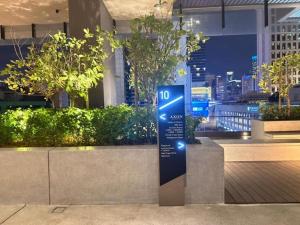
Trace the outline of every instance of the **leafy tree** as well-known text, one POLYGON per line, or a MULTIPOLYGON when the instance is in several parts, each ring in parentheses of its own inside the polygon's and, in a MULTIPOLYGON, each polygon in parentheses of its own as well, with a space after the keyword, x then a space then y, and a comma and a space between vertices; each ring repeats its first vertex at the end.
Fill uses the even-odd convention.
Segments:
MULTIPOLYGON (((139 111, 138 106, 140 101, 145 101, 147 108, 147 114, 149 119, 152 114, 151 109, 151 105, 155 103, 157 85, 171 84, 175 81, 176 75, 175 71, 178 71, 180 75, 184 75, 187 73, 182 69, 178 69, 178 65, 182 62, 186 61, 190 56, 192 52, 200 49, 199 42, 207 40, 202 33, 195 34, 191 31, 188 31, 180 28, 182 24, 173 25, 172 20, 164 18, 157 18, 153 15, 147 16, 135 19, 131 23, 131 29, 132 33, 130 37, 126 40, 124 44, 128 51, 128 60, 131 67, 130 80, 135 92, 135 102, 136 110, 139 111), (182 38, 186 38, 186 46, 184 47, 180 45, 182 38)), ((147 123, 146 127, 148 140, 150 140, 151 124, 147 123)))
MULTIPOLYGON (((147 105, 155 102, 156 90, 158 85, 169 84, 173 83, 176 76, 175 72, 179 64, 189 58, 191 53, 200 49, 199 42, 207 40, 202 33, 195 34, 191 31, 179 29, 179 26, 173 24, 172 20, 168 19, 161 19, 157 18, 153 15, 135 19, 131 23, 132 35, 123 43, 128 50, 128 60, 131 66, 131 84, 134 88, 135 92, 135 105, 137 106, 141 100, 146 101, 147 105), (183 37, 187 37, 187 42, 185 50, 180 46, 180 42, 183 37)), ((184 75, 185 71, 182 69, 178 69, 180 75, 184 75)))
POLYGON ((278 91, 279 95, 279 101, 278 106, 279 112, 282 108, 282 99, 286 99, 288 111, 288 115, 290 115, 291 107, 291 103, 289 93, 290 89, 296 84, 293 75, 295 72, 299 71, 300 67, 300 54, 290 54, 276 60, 271 64, 264 64, 262 67, 262 78, 259 84, 260 88, 266 93, 271 93, 274 89, 278 91))
MULTIPOLYGON (((275 61, 270 65, 266 64, 262 65, 261 72, 262 70, 262 78, 260 82, 259 81, 259 86, 265 94, 266 93, 272 93, 274 89, 280 90, 282 85, 282 70, 283 70, 282 66, 279 61, 275 61)), ((282 106, 282 94, 279 94, 279 99, 278 106, 279 110, 282 106)))
POLYGON ((113 52, 118 46, 118 41, 114 39, 113 34, 97 28, 95 34, 91 33, 88 29, 84 29, 84 38, 80 39, 67 37, 65 33, 60 32, 52 36, 41 46, 32 45, 29 49, 29 54, 25 57, 11 62, 1 73, 3 75, 9 75, 5 81, 9 88, 15 91, 31 95, 35 94, 45 96, 45 98, 54 102, 54 96, 62 91, 68 93, 70 100, 70 105, 74 106, 75 99, 80 97, 85 100, 87 109, 89 107, 88 90, 97 84, 99 80, 103 78, 104 74, 104 62, 110 56, 105 47, 108 41, 113 52))

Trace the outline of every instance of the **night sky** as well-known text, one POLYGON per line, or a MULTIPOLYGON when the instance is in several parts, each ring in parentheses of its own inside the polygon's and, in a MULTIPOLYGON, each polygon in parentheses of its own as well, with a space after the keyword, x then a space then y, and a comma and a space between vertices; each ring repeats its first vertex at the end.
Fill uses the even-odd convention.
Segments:
MULTIPOLYGON (((249 72, 251 69, 251 57, 257 54, 256 43, 256 35, 234 35, 232 36, 220 36, 210 37, 210 39, 206 45, 207 67, 207 72, 210 74, 221 75, 225 75, 227 71, 234 71, 236 78, 241 78, 242 75, 249 72)), ((0 70, 12 59, 16 59, 16 55, 14 51, 13 46, 0 46, 0 70)))
POLYGON ((256 35, 232 35, 228 36, 220 36, 210 37, 210 38, 206 45, 207 66, 207 70, 208 74, 225 75, 227 71, 234 71, 235 77, 236 79, 240 79, 242 75, 251 71, 252 64, 251 59, 252 56, 257 55, 257 48, 256 35))
MULTIPOLYGON (((18 59, 17 58, 13 45, 8 45, 10 46, 0 46, 0 70, 1 70, 12 60, 18 59)), ((27 51, 28 46, 22 46, 23 55, 24 57, 27 51)))
POLYGON ((9 59, 14 59, 15 57, 15 56, 12 46, 0 46, 0 70, 3 69, 6 64, 9 63, 9 59))

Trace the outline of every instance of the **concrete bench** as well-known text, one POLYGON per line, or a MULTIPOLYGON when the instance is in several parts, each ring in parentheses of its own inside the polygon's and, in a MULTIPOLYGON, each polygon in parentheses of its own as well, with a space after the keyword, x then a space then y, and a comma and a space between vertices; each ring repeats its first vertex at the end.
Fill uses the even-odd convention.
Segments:
POLYGON ((225 162, 236 161, 281 161, 300 160, 300 140, 217 140, 216 142, 223 147, 224 151, 225 162))
POLYGON ((290 140, 295 139, 293 140, 297 139, 300 140, 300 131, 294 131, 286 132, 288 131, 283 132, 279 131, 277 131, 272 132, 265 132, 265 137, 268 139, 283 139, 290 140))

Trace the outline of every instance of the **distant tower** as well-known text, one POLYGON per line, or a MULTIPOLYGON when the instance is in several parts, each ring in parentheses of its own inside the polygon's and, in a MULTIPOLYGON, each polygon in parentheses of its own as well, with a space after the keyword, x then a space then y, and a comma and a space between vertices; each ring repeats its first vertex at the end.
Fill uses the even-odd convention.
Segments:
POLYGON ((258 89, 258 81, 257 83, 258 79, 257 80, 258 76, 258 71, 257 60, 257 56, 252 56, 251 61, 252 59, 252 76, 253 84, 251 84, 253 89, 253 91, 257 91, 258 89))
POLYGON ((252 75, 246 75, 246 74, 242 76, 242 95, 244 95, 254 91, 255 90, 254 87, 255 87, 254 84, 255 80, 252 75))
POLYGON ((216 78, 216 100, 221 101, 223 101, 225 97, 225 89, 224 78, 223 80, 222 76, 218 75, 216 78))
POLYGON ((190 59, 187 63, 187 66, 189 66, 191 71, 192 78, 192 82, 203 82, 206 80, 207 70, 207 66, 206 68, 207 63, 206 52, 206 45, 203 43, 198 44, 200 45, 201 49, 192 53, 190 59))
POLYGON ((232 81, 234 76, 234 72, 233 71, 229 71, 225 74, 227 75, 226 78, 227 83, 228 82, 232 81))

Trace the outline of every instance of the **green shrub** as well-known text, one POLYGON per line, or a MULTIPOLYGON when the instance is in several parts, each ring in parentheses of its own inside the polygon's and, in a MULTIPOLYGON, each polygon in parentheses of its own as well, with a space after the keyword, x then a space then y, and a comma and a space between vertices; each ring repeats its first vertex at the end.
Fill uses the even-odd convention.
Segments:
POLYGON ((55 117, 54 117, 56 122, 55 126, 57 131, 60 136, 56 135, 56 145, 89 145, 94 143, 94 136, 95 130, 92 124, 92 119, 93 115, 92 111, 75 108, 67 108, 69 109, 64 109, 60 111, 57 111, 55 117))
POLYGON ((140 144, 147 143, 156 143, 157 141, 157 125, 156 114, 155 110, 151 110, 150 114, 148 117, 146 108, 140 108, 136 109, 133 109, 133 111, 126 126, 128 140, 132 143, 136 143, 140 144), (149 128, 149 133, 147 137, 147 134, 147 125, 149 128))
MULTIPOLYGON (((103 109, 85 110, 75 108, 71 108, 59 110, 49 109, 42 109, 10 110, 0 115, 0 146, 69 146, 92 145, 108 145, 131 144, 153 144, 157 142, 157 135, 156 112, 152 109, 149 116, 145 108, 140 108, 136 109, 125 105, 121 105, 116 107, 108 107, 103 109)), ((195 143, 194 129, 198 126, 199 121, 187 116, 186 121, 186 139, 188 143, 195 143)))
POLYGON ((13 144, 18 145, 18 143, 22 143, 23 141, 24 135, 26 128, 28 117, 30 113, 30 110, 23 110, 17 109, 19 110, 9 110, 2 114, 0 114, 0 146, 7 145, 11 145, 13 144))
POLYGON ((104 145, 119 144, 126 141, 127 137, 126 126, 130 117, 132 116, 132 108, 126 105, 121 105, 117 107, 108 107, 103 110, 96 109, 92 111, 92 122, 94 129, 94 138, 97 145, 104 145))
POLYGON ((290 119, 293 120, 300 120, 300 107, 293 107, 291 110, 291 114, 290 119))
POLYGON ((58 138, 61 134, 60 135, 60 130, 56 129, 56 114, 54 110, 44 109, 36 109, 38 110, 33 110, 29 113, 24 134, 23 143, 27 146, 55 146, 58 138))
POLYGON ((198 126, 200 123, 200 119, 198 118, 194 118, 191 116, 187 116, 186 119, 186 139, 187 143, 192 144, 197 143, 197 141, 195 137, 195 131, 198 126))
POLYGON ((290 120, 300 120, 300 107, 291 107, 291 111, 289 116, 288 113, 288 108, 283 106, 281 110, 279 110, 277 105, 266 105, 262 107, 261 108, 260 110, 261 114, 261 119, 264 121, 271 121, 290 120))

